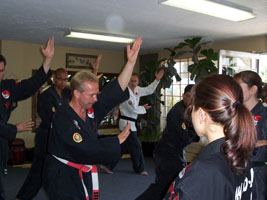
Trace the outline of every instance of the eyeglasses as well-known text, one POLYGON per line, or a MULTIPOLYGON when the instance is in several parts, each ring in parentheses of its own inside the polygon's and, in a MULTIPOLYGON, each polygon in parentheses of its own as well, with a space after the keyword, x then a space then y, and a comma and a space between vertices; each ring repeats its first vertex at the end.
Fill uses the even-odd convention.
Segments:
POLYGON ((63 81, 67 82, 68 80, 68 78, 62 78, 60 77, 55 79, 58 79, 56 80, 63 81))

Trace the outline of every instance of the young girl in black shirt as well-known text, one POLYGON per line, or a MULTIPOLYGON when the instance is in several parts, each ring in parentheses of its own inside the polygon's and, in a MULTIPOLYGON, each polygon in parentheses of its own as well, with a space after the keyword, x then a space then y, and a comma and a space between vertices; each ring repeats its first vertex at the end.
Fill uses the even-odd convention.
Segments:
POLYGON ((200 136, 206 136, 208 139, 208 144, 200 154, 196 161, 182 171, 171 186, 167 194, 165 199, 182 200, 225 200, 236 199, 234 200, 253 199, 252 190, 254 186, 254 170, 248 161, 252 151, 256 143, 257 135, 253 120, 250 112, 243 104, 243 96, 242 89, 232 77, 225 75, 214 75, 206 78, 197 84, 192 90, 192 101, 190 106, 187 110, 187 114, 191 119, 196 132, 200 136))

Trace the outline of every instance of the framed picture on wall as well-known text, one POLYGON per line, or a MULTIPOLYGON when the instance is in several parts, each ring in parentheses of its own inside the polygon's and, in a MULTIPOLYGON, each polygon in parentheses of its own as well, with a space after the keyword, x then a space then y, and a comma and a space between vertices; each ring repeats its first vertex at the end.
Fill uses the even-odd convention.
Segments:
POLYGON ((95 62, 97 57, 96 55, 89 55, 77 54, 67 53, 66 56, 66 68, 70 68, 87 69, 91 69, 91 62, 95 62))

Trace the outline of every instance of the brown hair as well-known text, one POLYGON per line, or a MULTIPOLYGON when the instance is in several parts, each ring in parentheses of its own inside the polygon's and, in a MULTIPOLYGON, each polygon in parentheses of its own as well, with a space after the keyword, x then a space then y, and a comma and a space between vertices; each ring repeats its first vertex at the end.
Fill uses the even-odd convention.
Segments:
POLYGON ((131 77, 132 76, 136 76, 139 80, 139 76, 138 73, 134 73, 136 72, 132 73, 131 77))
POLYGON ((187 111, 187 115, 192 113, 193 106, 196 111, 199 107, 206 111, 214 122, 222 125, 224 129, 225 141, 222 146, 222 151, 224 154, 229 165, 234 173, 239 174, 244 174, 246 169, 248 159, 255 145, 257 134, 250 111, 243 105, 243 95, 242 90, 238 83, 231 77, 226 75, 212 75, 199 82, 196 86, 192 88, 192 101, 187 111))
POLYGON ((247 84, 250 89, 253 85, 257 86, 257 98, 261 98, 262 88, 263 85, 261 77, 255 72, 253 71, 247 70, 238 73, 234 75, 234 79, 238 81, 239 80, 247 84))
POLYGON ((88 81, 91 82, 97 82, 98 84, 98 80, 96 75, 88 71, 84 71, 86 70, 82 71, 81 71, 75 74, 71 80, 70 83, 71 92, 73 93, 74 90, 78 90, 79 92, 83 92, 84 90, 84 82, 88 81))
POLYGON ((5 57, 4 56, 0 54, 0 62, 3 62, 4 64, 5 67, 7 63, 5 57))

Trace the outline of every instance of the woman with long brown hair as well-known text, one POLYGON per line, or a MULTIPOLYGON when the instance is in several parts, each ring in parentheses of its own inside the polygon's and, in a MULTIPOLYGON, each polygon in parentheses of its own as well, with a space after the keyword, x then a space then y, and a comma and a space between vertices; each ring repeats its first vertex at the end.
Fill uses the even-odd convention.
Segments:
POLYGON ((243 105, 243 98, 242 89, 232 77, 225 75, 214 75, 206 78, 197 84, 192 90, 192 101, 190 106, 187 111, 187 115, 191 118, 195 130, 199 136, 206 136, 208 139, 208 145, 202 151, 197 159, 182 171, 171 186, 165 199, 186 200, 222 200, 235 199, 237 200, 250 199, 252 194, 253 182, 253 169, 248 161, 252 151, 256 143, 257 135, 250 111, 243 105))
POLYGON ((251 112, 253 116, 254 122, 257 129, 258 140, 254 151, 250 159, 255 169, 255 185, 256 183, 255 191, 253 191, 253 197, 258 200, 267 200, 267 165, 264 163, 267 162, 267 108, 261 103, 263 102, 258 99, 263 98, 263 85, 261 77, 255 72, 247 70, 240 72, 233 77, 239 84, 243 90, 244 104, 251 112))

